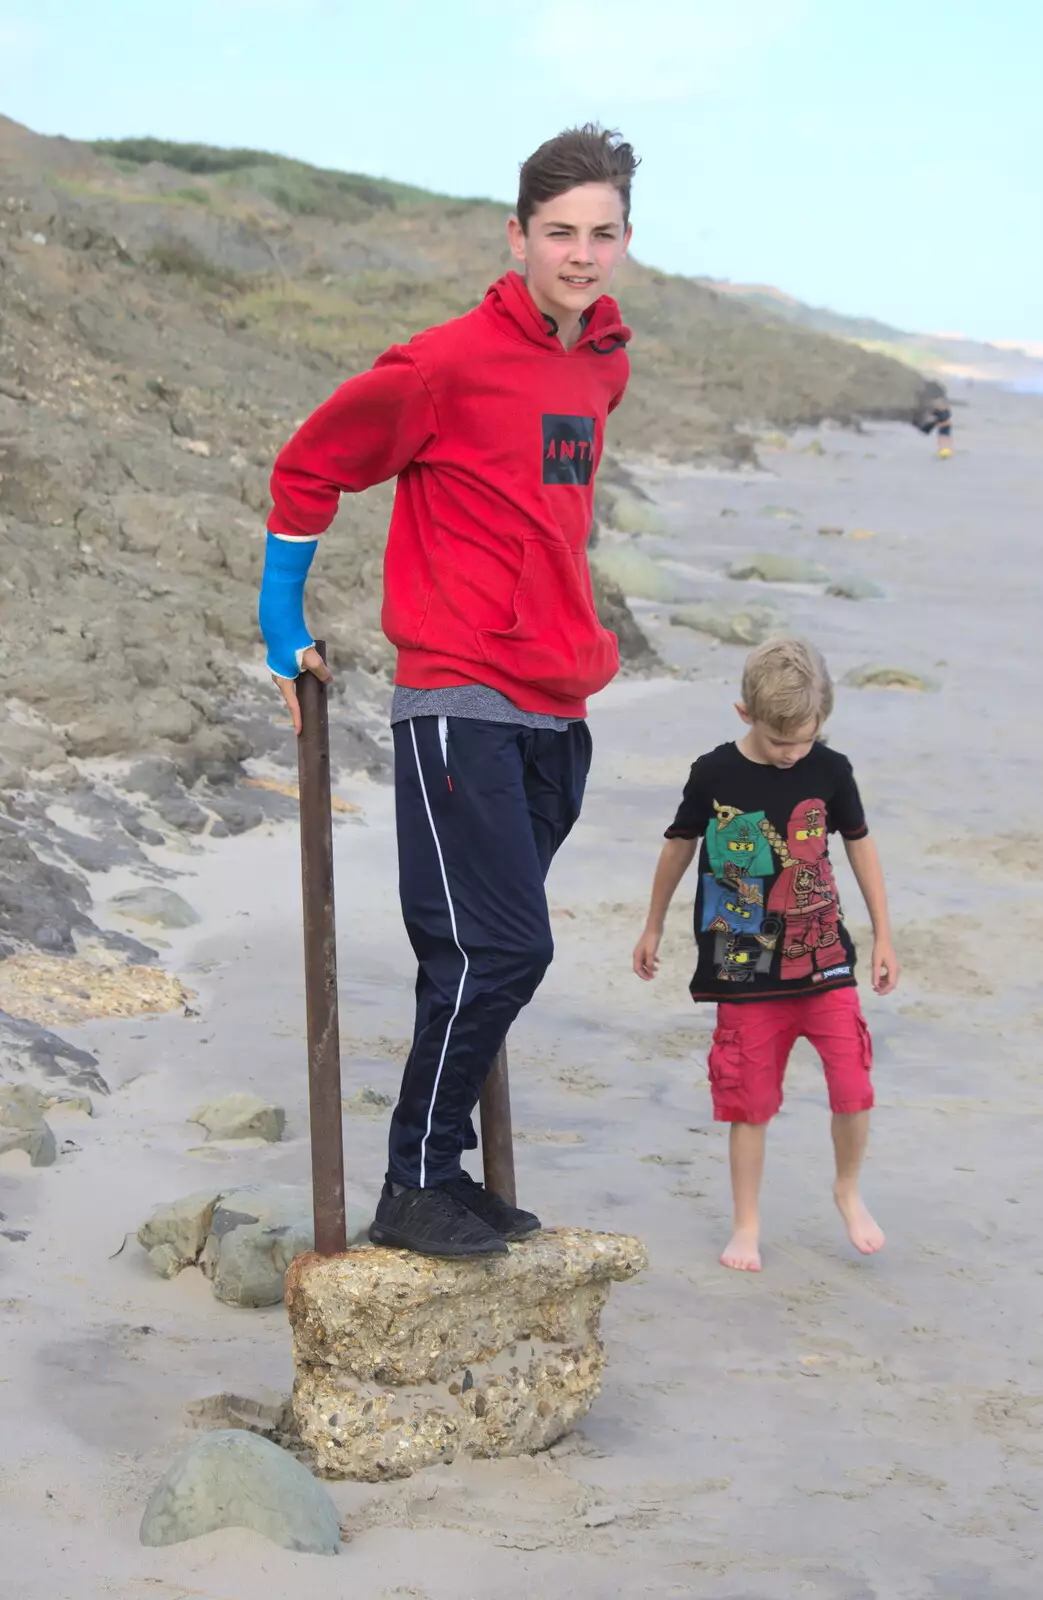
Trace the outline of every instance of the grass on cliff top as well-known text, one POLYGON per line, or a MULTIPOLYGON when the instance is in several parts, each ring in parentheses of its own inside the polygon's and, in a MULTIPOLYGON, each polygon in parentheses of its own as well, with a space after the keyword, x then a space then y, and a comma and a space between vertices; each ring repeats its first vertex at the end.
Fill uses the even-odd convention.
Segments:
MULTIPOLYGON (((93 141, 91 149, 114 163, 122 172, 132 172, 156 163, 212 180, 215 186, 240 192, 259 194, 291 215, 324 217, 334 221, 355 221, 376 211, 450 204, 492 204, 479 200, 468 201, 386 179, 318 167, 273 153, 242 148, 230 149, 150 138, 93 141)), ((207 191, 195 190, 193 198, 207 191)))

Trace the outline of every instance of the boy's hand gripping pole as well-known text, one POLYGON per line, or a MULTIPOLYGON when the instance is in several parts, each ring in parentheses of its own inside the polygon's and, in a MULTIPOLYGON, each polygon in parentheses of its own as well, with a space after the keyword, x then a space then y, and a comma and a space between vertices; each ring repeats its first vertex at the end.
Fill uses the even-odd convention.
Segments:
MULTIPOLYGON (((307 670, 296 680, 303 727, 297 742, 298 754, 311 1146, 315 1252, 325 1257, 346 1250, 346 1235, 336 946, 328 707, 326 685, 307 670)), ((315 646, 325 663, 326 641, 317 640, 315 646)))
POLYGON ((482 1090, 480 1100, 480 1119, 485 1187, 511 1206, 516 1206, 516 1193, 511 1112, 506 1047, 504 1043, 497 1053, 482 1090))

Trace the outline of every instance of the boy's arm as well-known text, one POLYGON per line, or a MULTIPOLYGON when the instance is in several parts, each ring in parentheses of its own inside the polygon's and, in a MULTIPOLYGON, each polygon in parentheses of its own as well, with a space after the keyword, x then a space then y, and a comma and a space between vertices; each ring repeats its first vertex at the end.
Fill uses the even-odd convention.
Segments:
POLYGON ((414 460, 437 433, 437 420, 431 396, 411 356, 397 346, 379 358, 373 368, 341 385, 301 426, 277 456, 270 483, 274 506, 268 522, 269 531, 285 536, 312 537, 320 534, 333 522, 341 492, 358 492, 395 476, 414 460))
POLYGON ((874 935, 872 962, 872 979, 874 990, 881 995, 889 994, 896 988, 900 974, 900 966, 893 947, 887 899, 882 869, 875 843, 872 837, 868 835, 859 839, 844 839, 846 853, 869 913, 874 935))
POLYGON ((296 733, 301 727, 295 680, 301 670, 311 671, 323 681, 330 680, 304 619, 304 590, 318 538, 334 519, 341 492, 357 492, 400 473, 437 433, 437 421, 431 396, 410 355, 396 347, 382 356, 373 368, 344 384, 304 422, 277 457, 271 479, 272 505, 259 603, 259 623, 268 649, 267 664, 291 713, 296 733))
POLYGON ((667 839, 661 851, 654 877, 646 926, 633 952, 633 967, 638 976, 648 982, 654 977, 658 966, 658 953, 666 915, 676 889, 695 856, 698 840, 676 836, 667 839))

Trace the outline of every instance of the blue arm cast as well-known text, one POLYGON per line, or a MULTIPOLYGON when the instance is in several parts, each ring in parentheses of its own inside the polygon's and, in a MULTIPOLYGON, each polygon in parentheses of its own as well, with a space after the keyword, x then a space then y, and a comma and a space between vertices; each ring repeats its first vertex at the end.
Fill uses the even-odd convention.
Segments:
POLYGON ((268 670, 280 677, 297 678, 301 669, 300 655, 315 642, 304 621, 303 602, 306 579, 315 553, 317 539, 299 538, 280 538, 268 531, 258 610, 259 625, 267 647, 268 670))

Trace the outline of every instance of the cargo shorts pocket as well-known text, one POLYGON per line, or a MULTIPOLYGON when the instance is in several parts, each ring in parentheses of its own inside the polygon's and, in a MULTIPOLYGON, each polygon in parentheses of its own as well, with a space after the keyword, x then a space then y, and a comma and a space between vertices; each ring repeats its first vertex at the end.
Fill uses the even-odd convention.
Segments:
POLYGON ((708 1058, 708 1075, 712 1089, 723 1098, 737 1097, 743 1090, 742 1051, 738 1029, 718 1026, 715 1031, 708 1058))

